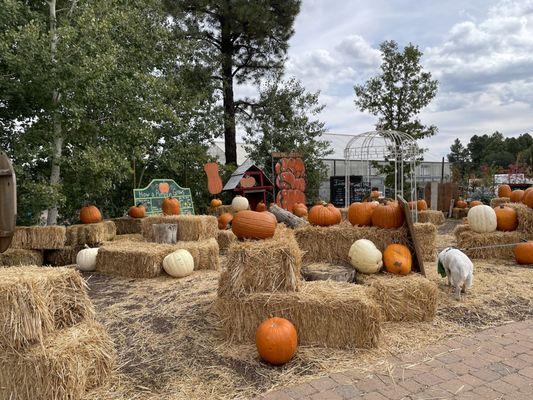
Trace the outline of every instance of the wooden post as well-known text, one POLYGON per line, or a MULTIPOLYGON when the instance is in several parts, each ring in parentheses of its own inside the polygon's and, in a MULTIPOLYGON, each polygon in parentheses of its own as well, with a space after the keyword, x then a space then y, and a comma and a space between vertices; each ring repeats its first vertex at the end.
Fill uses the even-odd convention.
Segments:
POLYGON ((417 238, 414 229, 411 211, 410 210, 408 204, 402 196, 398 194, 397 199, 398 201, 403 208, 406 222, 407 222, 408 232, 408 237, 411 241, 413 245, 414 252, 413 257, 413 270, 418 272, 424 276, 426 276, 421 249, 417 238))
POLYGON ((276 216, 277 222, 283 222, 291 228, 295 228, 308 225, 309 223, 305 220, 285 210, 274 204, 270 207, 269 211, 276 216))
POLYGON ((163 224, 153 224, 152 227, 154 234, 154 241, 158 243, 175 244, 177 241, 177 225, 175 224, 161 223, 163 224))

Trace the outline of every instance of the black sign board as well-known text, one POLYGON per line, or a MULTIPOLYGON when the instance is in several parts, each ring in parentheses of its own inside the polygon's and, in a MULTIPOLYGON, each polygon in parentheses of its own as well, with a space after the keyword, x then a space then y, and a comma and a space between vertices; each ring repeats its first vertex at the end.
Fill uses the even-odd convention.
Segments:
MULTIPOLYGON (((370 194, 371 188, 367 182, 363 182, 363 176, 350 175, 350 185, 349 189, 350 197, 350 204, 353 202, 359 202, 363 201, 364 197, 370 194)), ((334 176, 330 178, 330 202, 338 207, 344 207, 345 199, 345 176, 334 176)))

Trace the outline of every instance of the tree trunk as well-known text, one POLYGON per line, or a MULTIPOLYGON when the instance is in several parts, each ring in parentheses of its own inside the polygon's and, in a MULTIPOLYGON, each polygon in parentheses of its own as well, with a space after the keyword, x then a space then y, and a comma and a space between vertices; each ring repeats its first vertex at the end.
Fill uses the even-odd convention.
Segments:
POLYGON ((233 44, 230 37, 230 31, 225 20, 221 20, 221 41, 222 63, 223 98, 224 112, 224 132, 226 165, 237 165, 236 142, 236 125, 235 118, 236 114, 235 107, 233 85, 233 44))
POLYGON ((288 211, 283 209, 276 205, 272 205, 269 210, 276 218, 278 222, 284 223, 291 228, 295 228, 308 225, 310 224, 307 221, 293 214, 288 211))

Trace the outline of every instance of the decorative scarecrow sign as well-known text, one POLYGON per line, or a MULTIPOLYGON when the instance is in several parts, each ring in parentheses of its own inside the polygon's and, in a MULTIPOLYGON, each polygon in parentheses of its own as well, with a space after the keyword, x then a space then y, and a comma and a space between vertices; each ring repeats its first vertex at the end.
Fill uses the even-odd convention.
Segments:
POLYGON ((180 213, 183 215, 194 215, 194 207, 190 188, 181 188, 174 180, 166 179, 153 179, 148 186, 142 189, 134 189, 134 198, 135 204, 144 203, 148 215, 158 214, 162 213, 161 205, 164 198, 169 197, 174 197, 180 202, 180 213))

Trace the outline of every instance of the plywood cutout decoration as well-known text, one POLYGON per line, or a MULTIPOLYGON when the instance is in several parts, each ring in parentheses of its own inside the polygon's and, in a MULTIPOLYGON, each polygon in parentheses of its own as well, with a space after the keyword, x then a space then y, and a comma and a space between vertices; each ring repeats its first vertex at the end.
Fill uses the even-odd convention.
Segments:
POLYGON ((204 164, 204 170, 207 176, 208 183, 208 190, 211 195, 216 195, 222 192, 223 185, 219 173, 218 169, 218 165, 215 161, 211 163, 204 164))
POLYGON ((305 166, 302 159, 298 157, 287 157, 279 160, 275 165, 276 179, 276 186, 279 190, 276 197, 276 204, 284 209, 292 212, 293 206, 297 203, 306 203, 305 192, 306 185, 305 178, 305 166))

